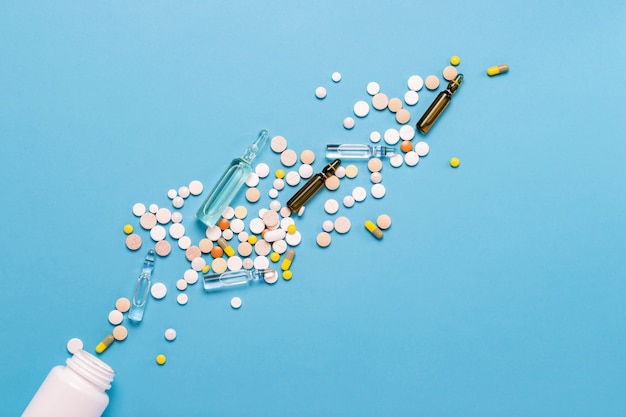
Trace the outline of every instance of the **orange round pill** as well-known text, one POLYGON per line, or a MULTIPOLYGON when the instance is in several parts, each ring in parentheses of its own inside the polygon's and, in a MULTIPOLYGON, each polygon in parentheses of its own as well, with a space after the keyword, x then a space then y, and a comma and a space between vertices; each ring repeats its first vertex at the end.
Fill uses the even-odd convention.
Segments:
POLYGON ((230 223, 227 219, 223 218, 222 218, 218 221, 217 226, 223 231, 229 228, 230 224, 230 223))
POLYGON ((408 141, 402 141, 401 145, 400 147, 401 151, 406 153, 412 150, 412 142, 408 141))
POLYGON ((222 248, 218 246, 214 246, 212 250, 211 249, 211 254, 215 259, 220 258, 221 258, 223 254, 223 250, 222 248))

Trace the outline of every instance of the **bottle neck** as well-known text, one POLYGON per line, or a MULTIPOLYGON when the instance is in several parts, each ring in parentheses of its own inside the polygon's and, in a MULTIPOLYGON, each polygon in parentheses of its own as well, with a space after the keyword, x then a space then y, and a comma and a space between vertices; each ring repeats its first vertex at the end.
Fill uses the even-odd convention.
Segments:
POLYGON ((109 390, 115 374, 114 370, 104 362, 84 350, 78 350, 72 357, 67 359, 66 362, 67 367, 95 386, 103 391, 109 390))
POLYGON ((264 148, 267 143, 267 140, 269 135, 267 130, 262 130, 258 135, 257 140, 249 146, 241 157, 241 159, 247 162, 247 163, 251 163, 259 152, 264 148))

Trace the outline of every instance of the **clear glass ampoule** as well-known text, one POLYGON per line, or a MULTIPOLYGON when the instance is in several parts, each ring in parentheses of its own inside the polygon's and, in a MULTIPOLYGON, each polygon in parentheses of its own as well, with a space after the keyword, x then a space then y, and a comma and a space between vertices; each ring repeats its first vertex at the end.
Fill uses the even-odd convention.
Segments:
POLYGON ((230 271, 219 274, 213 273, 208 273, 203 275, 203 279, 204 289, 207 291, 213 291, 247 284, 253 281, 258 281, 263 278, 268 283, 272 284, 276 282, 278 278, 278 275, 275 269, 269 268, 265 269, 255 269, 247 270, 243 269, 238 271, 230 271))
POLYGON ((394 147, 390 147, 379 145, 372 146, 365 144, 328 144, 326 147, 326 158, 331 159, 339 158, 344 159, 368 159, 373 157, 382 158, 380 157, 390 156, 396 153, 396 149, 394 147))
POLYGON ((417 123, 416 126, 417 130, 423 133, 427 133, 451 101, 451 97, 456 91, 464 79, 462 74, 458 74, 454 79, 450 81, 446 89, 439 94, 417 123))
POLYGON ((333 175, 341 163, 340 159, 336 159, 330 163, 319 173, 310 178, 287 202, 287 207, 293 212, 298 212, 302 206, 320 190, 324 185, 327 178, 333 175))
POLYGON ((245 181, 248 176, 252 171, 251 163, 259 152, 264 148, 268 141, 268 134, 267 130, 260 131, 256 140, 249 146, 241 157, 233 159, 197 212, 196 217, 207 226, 214 226, 217 222, 225 209, 233 199, 245 181))
POLYGON ((143 266, 140 274, 137 280, 129 313, 128 318, 133 321, 138 322, 142 320, 151 284, 151 275, 154 268, 155 256, 155 249, 150 249, 147 253, 143 263, 143 266))

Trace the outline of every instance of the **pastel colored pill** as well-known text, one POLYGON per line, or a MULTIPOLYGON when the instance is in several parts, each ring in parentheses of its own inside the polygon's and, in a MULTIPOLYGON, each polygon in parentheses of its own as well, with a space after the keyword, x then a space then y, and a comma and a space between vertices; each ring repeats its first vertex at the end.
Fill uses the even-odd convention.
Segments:
POLYGON ((177 335, 177 334, 176 330, 172 328, 168 328, 164 333, 164 336, 167 341, 173 341, 176 339, 177 335))
POLYGON ((281 269, 284 271, 290 269, 292 263, 295 256, 295 251, 296 250, 290 249, 285 256, 285 257, 281 265, 281 269))
POLYGON ((379 131, 374 131, 370 133, 370 141, 374 143, 378 143, 381 140, 382 136, 379 131))
POLYGON ((128 331, 126 327, 122 325, 119 325, 114 328, 112 333, 116 341, 122 341, 126 339, 128 335, 128 331))
POLYGON ((259 178, 264 178, 268 176, 270 172, 270 169, 268 164, 264 163, 260 163, 255 166, 254 172, 257 174, 259 178))
POLYGON ((349 219, 350 218, 348 218, 344 216, 341 216, 334 220, 334 227, 338 234, 343 234, 347 233, 350 229, 351 227, 351 223, 349 219))
POLYGON ((281 254, 285 253, 287 249, 287 244, 285 240, 279 240, 277 241, 272 243, 272 250, 280 255, 281 254))
POLYGON ((409 141, 413 139, 415 136, 415 129, 410 125, 404 125, 406 126, 402 126, 399 130, 399 135, 401 140, 409 141))
POLYGON ((202 253, 206 254, 210 253, 213 248, 213 243, 209 238, 205 238, 201 240, 200 241, 198 246, 202 253))
POLYGON ((214 272, 215 273, 220 274, 226 271, 227 269, 227 261, 223 258, 217 258, 213 260, 211 264, 211 268, 214 272))
POLYGON ((206 261, 202 257, 198 257, 198 258, 193 259, 191 263, 192 269, 196 271, 201 271, 206 265, 206 261))
POLYGON ((203 185, 201 181, 197 180, 192 180, 188 186, 190 194, 196 196, 201 194, 203 190, 203 185))
POLYGON ((235 255, 235 251, 234 250, 227 241, 223 238, 219 238, 217 242, 227 256, 230 257, 235 255))
POLYGON ((158 223, 162 224, 166 224, 170 222, 171 218, 171 213, 169 209, 165 208, 160 208, 157 212, 155 216, 156 218, 158 223))
POLYGON ((177 303, 180 305, 186 305, 188 301, 188 295, 183 293, 182 293, 177 296, 177 303))
POLYGON ((303 164, 312 164, 315 160, 315 155, 313 151, 311 150, 304 150, 300 155, 300 159, 303 164))
POLYGON ((383 233, 381 229, 376 226, 371 220, 367 220, 365 223, 365 228, 374 236, 378 239, 382 239, 383 235, 383 233))
POLYGON ((158 354, 155 359, 157 364, 159 365, 163 365, 166 363, 167 359, 165 355, 163 354, 158 354))
POLYGON ((388 229, 391 225, 391 219, 389 215, 386 214, 382 214, 377 217, 376 223, 379 228, 383 230, 384 230, 388 229))
POLYGON ((446 66, 443 71, 442 73, 443 77, 445 80, 450 81, 454 79, 458 74, 457 69, 453 66, 446 66))
POLYGON ((404 157, 404 161, 407 166, 414 166, 418 164, 419 160, 419 155, 414 151, 410 151, 406 153, 404 157))
POLYGON ((358 175, 358 170, 357 166, 352 164, 345 167, 345 171, 346 177, 353 179, 354 178, 358 175))
POLYGON ((169 233, 172 238, 176 239, 180 239, 185 233, 185 228, 183 224, 181 223, 173 223, 169 228, 169 233))
POLYGON ((407 105, 412 106, 418 103, 419 99, 419 96, 417 92, 412 90, 410 90, 406 92, 404 96, 404 100, 407 105))
POLYGON ((499 65, 493 66, 487 69, 487 74, 490 76, 501 74, 508 72, 509 68, 510 67, 506 64, 503 64, 499 65))
POLYGON ((282 164, 287 167, 290 167, 296 164, 298 160, 298 156, 297 156, 296 152, 290 149, 287 149, 281 153, 280 159, 282 164))
POLYGON ((242 302, 241 298, 237 297, 233 297, 231 300, 230 304, 233 309, 238 309, 242 306, 242 302))
POLYGON ((190 191, 188 187, 186 186, 181 186, 178 191, 178 195, 185 199, 186 198, 188 198, 190 194, 190 191))
POLYGON ((450 64, 456 66, 460 64, 460 60, 461 61, 459 56, 458 56, 455 55, 450 58, 450 64))
POLYGON ((251 172, 246 179, 245 182, 248 187, 254 187, 258 185, 260 181, 260 179, 258 175, 254 172, 251 172))
POLYGON ((412 144, 410 141, 406 140, 402 142, 400 148, 402 152, 406 153, 412 150, 412 144))
POLYGON ((379 93, 372 98, 372 105, 375 109, 380 111, 386 109, 388 105, 389 101, 388 97, 385 94, 379 93))
POLYGON ((321 247, 326 247, 330 245, 331 241, 331 237, 329 233, 325 232, 320 232, 317 236, 316 240, 317 244, 321 247))
POLYGON ((373 172, 370 176, 370 181, 375 184, 378 183, 380 183, 382 180, 382 174, 379 172, 373 172))
POLYGON ((340 81, 341 81, 342 77, 341 73, 339 72, 333 72, 331 76, 332 81, 336 83, 340 81))
POLYGON ((116 301, 115 305, 116 309, 122 313, 128 312, 130 308, 131 304, 129 299, 125 297, 121 297, 116 301))
POLYGON ((172 213, 171 220, 174 223, 178 223, 182 222, 183 217, 181 213, 177 211, 172 213))
POLYGON ((384 185, 381 183, 375 183, 371 188, 371 194, 374 198, 379 199, 384 197, 386 193, 386 189, 384 185))
POLYGON ((358 117, 362 118, 367 116, 369 114, 370 108, 369 104, 367 102, 363 101, 359 101, 354 104, 353 108, 354 114, 358 117))
POLYGON ((429 144, 423 141, 419 141, 421 142, 416 143, 414 150, 421 157, 426 156, 429 152, 429 144))
POLYGON ((376 82, 371 82, 367 84, 366 89, 367 93, 372 96, 373 96, 379 93, 380 91, 380 85, 376 82))
POLYGON ((395 168, 396 168, 400 167, 403 163, 403 156, 400 154, 393 154, 389 159, 390 165, 395 168))
POLYGON ((430 75, 426 77, 425 84, 426 88, 430 90, 436 90, 439 86, 439 82, 440 84, 439 78, 435 75, 430 75))
POLYGON ((311 177, 314 173, 313 167, 309 164, 305 163, 298 168, 298 172, 301 178, 307 179, 311 177))
POLYGON ((460 162, 459 158, 455 157, 454 157, 450 159, 450 166, 454 168, 457 168, 460 164, 460 162))
POLYGON ((189 269, 184 272, 183 277, 183 278, 187 283, 191 285, 198 281, 198 271, 196 271, 192 269, 189 269))
POLYGON ((179 291, 183 291, 187 288, 188 284, 184 279, 180 279, 176 281, 176 287, 179 291))
POLYGON ((162 299, 166 296, 167 292, 167 287, 162 283, 158 282, 153 284, 150 290, 152 297, 158 300, 162 299))
POLYGON ((208 273, 210 271, 210 267, 209 265, 205 265, 202 269, 202 271, 200 271, 204 274, 208 273))
POLYGON ((67 343, 66 347, 69 353, 71 354, 75 354, 78 350, 82 350, 84 346, 82 340, 78 338, 71 338, 67 343))
POLYGON ((411 117, 410 112, 406 109, 401 109, 396 112, 396 121, 401 124, 405 124, 409 122, 411 117))
POLYGON ((95 349, 97 353, 101 354, 102 353, 113 343, 115 339, 113 335, 114 334, 109 334, 97 345, 95 349))
POLYGON ((354 206, 355 202, 354 196, 353 198, 352 195, 345 195, 343 199, 343 203, 346 208, 350 208, 354 206))
POLYGON ((167 195, 170 200, 174 199, 178 194, 176 190, 174 189, 170 189, 169 191, 168 189, 167 195))
POLYGON ((178 241, 178 245, 180 249, 187 250, 191 245, 191 239, 187 236, 182 236, 178 241))
POLYGON ((371 158, 368 162, 367 166, 370 172, 379 172, 382 168, 383 165, 381 160, 378 158, 371 158))
POLYGON ((233 256, 229 258, 227 262, 227 266, 228 270, 233 271, 237 271, 241 270, 243 263, 242 259, 237 256, 233 256))
POLYGON ((270 260, 275 263, 279 261, 280 259, 280 254, 276 252, 272 252, 270 255, 270 260))
POLYGON ((123 228, 124 233, 128 235, 130 235, 133 231, 134 229, 132 225, 128 224, 126 224, 123 228))
POLYGON ((219 246, 214 246, 211 250, 211 254, 213 258, 217 259, 222 257, 224 252, 223 253, 223 249, 219 246))
POLYGON ((182 208, 184 204, 184 200, 182 197, 178 196, 176 196, 172 201, 172 205, 176 208, 182 208))
POLYGON ((108 321, 113 325, 119 325, 123 320, 123 313, 116 309, 111 311, 110 312, 108 316, 108 321))
POLYGON ((249 188, 246 193, 245 196, 248 201, 252 203, 253 203, 257 202, 260 198, 260 191, 256 188, 249 188))
POLYGON ((135 203, 137 204, 133 205, 132 211, 135 216, 139 217, 143 215, 146 211, 146 208, 144 204, 140 203, 135 203))
POLYGON ((147 230, 151 229, 156 225, 157 221, 156 217, 154 214, 147 212, 149 213, 144 213, 140 218, 140 223, 143 228, 147 230))
POLYGON ((424 82, 422 78, 418 75, 412 75, 414 76, 410 76, 407 82, 407 85, 410 90, 415 91, 419 91, 423 88, 424 82))
POLYGON ((335 176, 331 176, 327 178, 325 182, 325 186, 327 189, 332 191, 337 189, 340 185, 340 179, 335 176))
POLYGON ((291 270, 287 270, 282 272, 282 276, 285 281, 287 281, 291 280, 292 276, 292 272, 291 270))
POLYGON ((170 243, 164 240, 160 240, 162 241, 157 242, 155 246, 155 251, 159 256, 163 257, 168 256, 171 252, 171 247, 170 243))
POLYGON ((339 207, 339 203, 334 199, 328 199, 324 204, 324 210, 329 214, 334 214, 338 211, 339 207))
POLYGON ((235 217, 239 219, 244 219, 247 215, 247 208, 244 206, 239 206, 234 209, 234 211, 235 217))
POLYGON ((315 90, 315 96, 319 99, 323 99, 327 96, 327 92, 326 88, 322 86, 318 86, 315 90))
POLYGON ((367 195, 365 188, 364 188, 360 186, 354 188, 352 192, 352 196, 356 202, 361 202, 365 200, 367 195))
POLYGON ((190 247, 186 249, 186 258, 190 263, 194 259, 201 256, 202 253, 199 247, 195 246, 190 246, 190 247))
POLYGON ((166 230, 163 226, 159 225, 155 225, 150 231, 150 237, 151 237, 153 241, 157 242, 161 241, 165 238, 167 234, 166 230))
POLYGON ((397 129, 391 128, 385 131, 383 135, 383 138, 386 143, 390 145, 394 145, 397 144, 400 138, 399 132, 397 129))
POLYGON ((355 127, 355 120, 351 117, 346 117, 343 122, 343 125, 345 129, 349 130, 355 127))
POLYGON ((398 112, 402 107, 402 100, 399 98, 395 97, 390 99, 387 106, 390 111, 394 113, 398 112))
POLYGON ((133 251, 135 251, 139 249, 142 245, 142 240, 140 236, 136 234, 130 234, 126 239, 126 244, 127 248, 133 251))
POLYGON ((273 137, 270 142, 270 146, 273 152, 278 153, 280 153, 284 151, 287 147, 287 140, 282 136, 278 135, 273 137))
POLYGON ((322 228, 325 232, 329 233, 333 231, 334 229, 334 225, 332 221, 330 220, 325 220, 322 224, 322 228))

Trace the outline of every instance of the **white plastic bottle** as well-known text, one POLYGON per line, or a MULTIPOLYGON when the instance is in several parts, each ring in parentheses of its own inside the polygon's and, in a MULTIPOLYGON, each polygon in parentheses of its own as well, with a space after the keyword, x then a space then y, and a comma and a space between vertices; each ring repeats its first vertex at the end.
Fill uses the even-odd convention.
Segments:
POLYGON ((109 398, 105 391, 111 388, 110 384, 114 377, 114 371, 110 366, 84 350, 79 350, 70 358, 66 359, 66 366, 57 366, 52 369, 40 387, 24 412, 21 417, 100 417, 109 403, 109 398))

